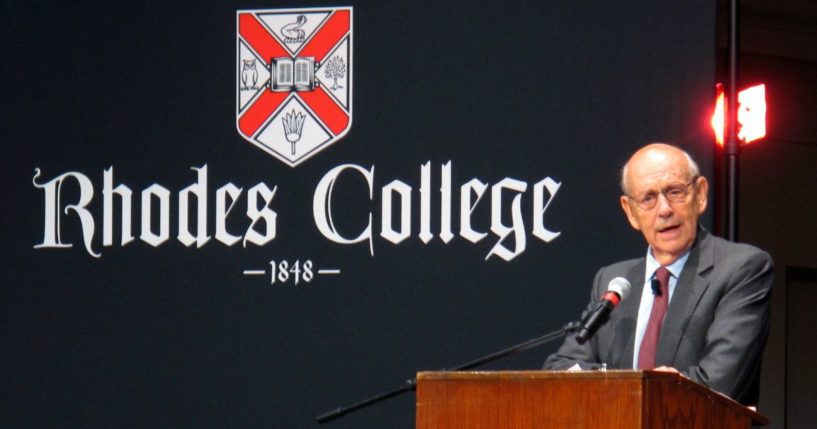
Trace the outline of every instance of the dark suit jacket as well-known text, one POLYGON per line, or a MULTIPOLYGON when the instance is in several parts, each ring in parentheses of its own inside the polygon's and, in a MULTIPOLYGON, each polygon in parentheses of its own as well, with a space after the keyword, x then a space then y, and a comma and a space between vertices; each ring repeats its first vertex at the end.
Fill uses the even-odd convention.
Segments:
MULTIPOLYGON (((676 284, 660 336, 656 353, 656 366, 673 366, 693 380, 725 394, 746 405, 757 404, 760 365, 763 349, 768 332, 770 291, 773 281, 773 264, 768 254, 750 245, 733 243, 711 235, 700 228, 697 240, 676 284)), ((645 276, 645 257, 617 263, 603 268, 596 275, 588 309, 593 307, 606 289, 610 280, 619 276, 627 278, 632 286, 631 293, 611 315, 610 319, 585 345, 579 345, 570 334, 559 350, 546 360, 545 369, 565 370, 577 363, 584 369, 598 368, 602 362, 610 368, 632 369, 636 322, 645 276)))

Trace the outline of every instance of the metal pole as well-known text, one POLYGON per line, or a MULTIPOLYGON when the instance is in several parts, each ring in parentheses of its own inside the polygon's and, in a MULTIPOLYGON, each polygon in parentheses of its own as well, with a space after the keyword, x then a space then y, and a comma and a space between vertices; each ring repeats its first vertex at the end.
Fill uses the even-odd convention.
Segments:
POLYGON ((738 241, 738 190, 739 142, 737 136, 737 126, 738 48, 739 43, 738 36, 739 19, 738 15, 739 5, 739 0, 730 0, 729 21, 728 66, 728 82, 726 102, 726 111, 727 117, 725 130, 726 138, 725 144, 727 193, 726 210, 726 238, 731 241, 738 241))

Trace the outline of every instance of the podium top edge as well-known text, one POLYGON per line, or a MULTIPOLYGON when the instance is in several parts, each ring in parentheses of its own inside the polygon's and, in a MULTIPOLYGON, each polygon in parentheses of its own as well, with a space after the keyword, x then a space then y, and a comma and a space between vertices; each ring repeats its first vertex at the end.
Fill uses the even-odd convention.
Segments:
POLYGON ((677 374, 664 372, 639 370, 569 371, 528 370, 522 371, 421 371, 417 373, 417 380, 439 380, 450 379, 454 380, 473 379, 490 379, 494 378, 503 379, 582 379, 588 378, 592 379, 605 378, 633 378, 638 379, 659 377, 676 378, 677 374))

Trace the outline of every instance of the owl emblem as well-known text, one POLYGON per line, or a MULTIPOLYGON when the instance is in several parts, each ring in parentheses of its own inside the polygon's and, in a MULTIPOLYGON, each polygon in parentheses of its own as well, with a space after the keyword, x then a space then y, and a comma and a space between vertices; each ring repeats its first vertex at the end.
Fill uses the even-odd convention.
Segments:
POLYGON ((257 84, 258 76, 258 72, 256 66, 256 59, 242 59, 243 63, 243 68, 241 74, 242 90, 253 90, 258 89, 257 84))

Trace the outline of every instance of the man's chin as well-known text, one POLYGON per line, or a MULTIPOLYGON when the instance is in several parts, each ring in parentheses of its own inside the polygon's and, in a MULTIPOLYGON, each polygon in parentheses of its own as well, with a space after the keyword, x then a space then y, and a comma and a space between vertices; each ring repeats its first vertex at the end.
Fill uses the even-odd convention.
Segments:
POLYGON ((672 241, 659 241, 659 245, 653 246, 653 253, 657 261, 665 265, 670 264, 689 250, 691 246, 688 241, 674 240, 672 241))

